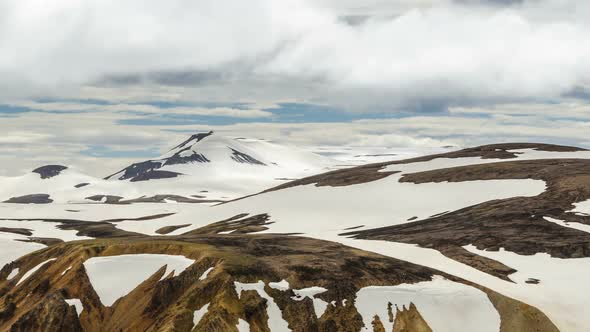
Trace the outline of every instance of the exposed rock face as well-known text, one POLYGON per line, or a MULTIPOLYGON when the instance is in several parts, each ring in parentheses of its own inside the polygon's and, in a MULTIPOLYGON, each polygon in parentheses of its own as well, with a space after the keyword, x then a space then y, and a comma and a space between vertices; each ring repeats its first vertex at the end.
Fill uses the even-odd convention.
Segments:
POLYGON ((496 292, 489 290, 485 290, 491 301, 502 317, 500 332, 525 331, 537 331, 532 326, 543 329, 538 331, 553 332, 559 332, 559 330, 552 324, 547 323, 547 318, 537 310, 527 304, 513 300, 506 301, 506 297, 502 296, 496 292))
POLYGON ((131 182, 147 181, 150 180, 161 179, 174 178, 179 176, 183 174, 175 172, 167 171, 157 170, 153 170, 151 171, 145 172, 138 175, 130 179, 131 182))
POLYGON ((141 197, 132 199, 122 200, 118 202, 122 204, 141 203, 164 203, 167 201, 172 201, 180 203, 220 203, 225 201, 219 200, 215 200, 198 198, 197 195, 193 195, 194 198, 170 194, 162 194, 153 196, 145 197, 141 197))
POLYGON ((183 235, 210 234, 230 233, 233 234, 244 234, 264 231, 269 228, 264 226, 273 223, 269 221, 270 217, 266 214, 262 214, 249 217, 247 214, 240 214, 228 219, 214 223, 208 225, 186 233, 183 235))
POLYGON ((396 312, 394 324, 393 332, 432 332, 432 330, 419 312, 415 305, 411 302, 409 308, 396 308, 396 312))
POLYGON ((62 239, 45 237, 29 237, 28 240, 20 240, 18 241, 26 242, 39 243, 48 246, 64 242, 62 239))
POLYGON ((213 134, 215 132, 211 131, 207 132, 209 133, 200 133, 191 135, 191 137, 177 146, 172 149, 172 150, 177 149, 181 149, 185 147, 189 143, 194 141, 199 142, 203 139, 213 134))
POLYGON ((10 328, 10 332, 19 332, 42 331, 51 332, 55 331, 72 332, 81 332, 83 331, 78 318, 75 307, 68 305, 61 295, 51 294, 41 301, 36 307, 19 318, 10 328))
POLYGON ((372 327, 374 332, 386 332, 384 327, 379 316, 375 315, 373 320, 372 323, 372 327))
MULTIPOLYGON (((428 281, 435 274, 446 275, 428 268, 346 247, 335 243, 298 237, 269 235, 185 235, 173 237, 130 237, 118 239, 83 241, 58 244, 24 257, 0 271, 0 276, 5 276, 16 267, 32 267, 49 258, 56 259, 41 272, 34 274, 18 288, 13 286, 18 279, 9 280, 0 279, 0 312, 6 312, 0 318, 0 330, 29 331, 171 331, 193 331, 193 312, 208 305, 207 311, 194 328, 198 331, 236 331, 239 318, 249 323, 251 331, 269 331, 269 302, 253 290, 236 294, 235 282, 255 283, 261 280, 265 283, 264 290, 282 311, 282 317, 294 331, 360 331, 363 326, 362 319, 354 305, 356 292, 363 287, 376 284, 391 285, 428 281), (83 262, 91 257, 139 253, 182 255, 195 260, 194 264, 179 275, 164 275, 164 266, 125 296, 116 301, 110 308, 103 306, 88 277, 83 262), (322 317, 317 317, 311 298, 295 301, 293 290, 312 286, 324 287, 328 291, 316 296, 329 304, 322 317), (64 302, 64 296, 81 300, 83 308, 79 321, 75 310, 64 302), (270 287, 269 281, 289 280, 289 289, 281 290, 270 287), (203 271, 214 268, 205 278, 203 271)), ((394 331, 430 331, 415 306, 397 312, 394 331)), ((488 291, 504 309, 499 312, 503 320, 522 322, 509 317, 523 309, 519 302, 488 291)), ((536 319, 523 325, 535 331, 553 331, 551 322, 535 308, 527 307, 526 311, 536 319)), ((392 317, 377 317, 374 326, 379 320, 388 320, 392 317)), ((458 282, 462 281, 447 275, 458 282)))
POLYGON ((174 201, 180 203, 220 203, 225 201, 219 200, 211 200, 207 199, 193 198, 170 194, 162 194, 153 196, 146 197, 144 196, 136 198, 130 199, 125 199, 121 196, 107 195, 95 195, 84 198, 86 199, 98 202, 102 202, 106 204, 121 204, 144 203, 164 203, 167 201, 174 201))
POLYGON ((166 160, 164 166, 168 166, 180 164, 195 163, 207 163, 212 162, 202 154, 190 151, 190 147, 183 150, 166 160))
POLYGON ((117 178, 119 180, 125 180, 134 178, 146 172, 149 172, 158 169, 162 166, 162 161, 155 161, 149 160, 142 162, 133 164, 121 171, 107 177, 104 179, 110 179, 122 172, 124 173, 117 178))
POLYGON ((13 197, 3 202, 5 203, 28 204, 48 204, 53 202, 53 201, 48 194, 29 194, 31 195, 26 195, 17 197, 13 197))
POLYGON ((245 153, 236 150, 232 148, 229 149, 232 151, 232 156, 231 158, 235 161, 239 163, 244 163, 257 165, 261 165, 265 166, 267 164, 263 164, 265 163, 259 161, 251 156, 245 153))
POLYGON ((18 228, 12 228, 4 227, 0 227, 0 232, 4 232, 17 234, 21 235, 30 236, 32 235, 32 229, 18 228))
POLYGON ((179 229, 191 226, 191 224, 184 224, 182 225, 177 225, 165 226, 156 230, 157 235, 158 234, 165 235, 173 232, 179 229))
POLYGON ((36 173, 40 175, 42 179, 48 179, 59 175, 63 171, 67 169, 68 169, 68 167, 60 165, 47 165, 38 168, 32 171, 32 172, 36 173))

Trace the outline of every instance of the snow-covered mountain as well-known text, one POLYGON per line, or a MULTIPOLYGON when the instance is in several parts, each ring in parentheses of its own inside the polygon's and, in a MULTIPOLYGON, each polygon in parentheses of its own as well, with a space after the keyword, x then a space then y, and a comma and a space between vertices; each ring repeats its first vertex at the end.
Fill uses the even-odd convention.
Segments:
MULTIPOLYGON (((0 263, 5 264, 0 273, 0 330, 37 331, 42 326, 65 331, 109 331, 130 330, 153 331, 485 331, 588 331, 590 287, 585 277, 590 265, 590 151, 571 147, 521 143, 491 145, 403 160, 385 162, 326 172, 287 182, 240 199, 212 206, 204 204, 56 204, 34 205, 0 204, 0 263)), ((196 137, 156 160, 161 166, 157 169, 185 174, 174 178, 130 182, 125 169, 104 182, 118 184, 156 183, 196 176, 203 165, 218 163, 256 167, 281 162, 241 145, 232 145, 248 163, 234 162, 225 142, 202 146, 210 136, 196 137), (164 165, 173 158, 205 158, 210 161, 164 165)))
POLYGON ((297 178, 330 165, 330 161, 318 155, 291 147, 286 147, 261 140, 241 138, 230 138, 214 135, 213 132, 194 135, 159 158, 134 164, 106 178, 109 179, 128 180, 132 182, 145 181, 152 179, 169 178, 187 175, 197 176, 204 179, 213 177, 214 182, 233 178, 255 178, 266 182, 272 176, 297 178))
POLYGON ((269 187, 295 179, 326 171, 335 162, 328 158, 293 147, 288 147, 257 139, 235 138, 222 137, 209 132, 194 135, 162 156, 154 159, 136 163, 104 179, 94 178, 62 165, 46 165, 20 177, 0 177, 0 201, 15 203, 119 202, 132 201, 168 202, 172 201, 189 202, 219 202, 258 192, 269 187))

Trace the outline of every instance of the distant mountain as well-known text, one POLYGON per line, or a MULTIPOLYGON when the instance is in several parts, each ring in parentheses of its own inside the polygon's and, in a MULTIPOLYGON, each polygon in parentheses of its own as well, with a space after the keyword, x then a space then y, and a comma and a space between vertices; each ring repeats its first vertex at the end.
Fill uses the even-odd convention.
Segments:
POLYGON ((62 165, 48 165, 40 167, 25 175, 16 177, 0 177, 0 200, 8 203, 39 204, 76 202, 115 203, 164 202, 202 203, 220 202, 255 193, 266 188, 295 179, 326 171, 334 162, 328 158, 293 147, 284 146, 257 139, 231 138, 216 135, 212 132, 196 134, 176 146, 161 157, 136 163, 103 179, 94 178, 62 165))
POLYGON ((132 182, 189 175, 204 177, 208 176, 234 178, 243 175, 263 179, 269 176, 297 177, 311 170, 318 170, 331 164, 327 158, 291 147, 287 147, 260 140, 241 138, 229 138, 215 135, 211 132, 193 135, 187 140, 175 147, 159 158, 136 163, 106 178, 110 180, 128 180, 132 182))

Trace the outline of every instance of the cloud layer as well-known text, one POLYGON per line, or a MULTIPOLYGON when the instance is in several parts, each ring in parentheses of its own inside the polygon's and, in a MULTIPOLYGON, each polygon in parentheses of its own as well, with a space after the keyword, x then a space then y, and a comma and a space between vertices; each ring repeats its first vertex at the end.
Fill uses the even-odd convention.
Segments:
POLYGON ((227 99, 245 99, 251 94, 253 85, 262 88, 257 97, 269 100, 291 96, 341 104, 353 110, 376 108, 389 110, 435 104, 450 105, 496 101, 547 100, 559 97, 590 81, 590 46, 585 42, 589 33, 590 5, 571 0, 475 1, 369 1, 360 6, 353 1, 307 0, 254 0, 156 1, 134 0, 127 1, 101 0, 86 1, 56 0, 49 7, 40 0, 24 0, 0 3, 0 85, 3 94, 15 97, 76 93, 81 86, 173 86, 194 98, 225 95, 227 99), (351 12, 362 18, 352 23, 342 17, 350 17, 351 12))

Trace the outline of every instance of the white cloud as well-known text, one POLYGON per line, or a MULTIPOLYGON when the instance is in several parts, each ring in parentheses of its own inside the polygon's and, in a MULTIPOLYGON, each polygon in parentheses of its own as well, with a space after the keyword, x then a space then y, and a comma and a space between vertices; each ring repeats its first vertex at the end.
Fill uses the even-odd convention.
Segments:
POLYGON ((223 116, 241 118, 258 118, 269 117, 274 115, 270 112, 257 109, 240 109, 228 107, 181 107, 177 106, 164 108, 147 104, 127 104, 123 103, 113 104, 99 104, 71 102, 46 102, 24 101, 8 102, 7 105, 40 111, 55 111, 66 112, 97 111, 120 112, 129 111, 158 114, 183 114, 213 116, 223 116))
MULTIPOLYGON (((244 98, 257 87, 261 98, 272 100, 293 93, 293 97, 307 97, 339 103, 355 108, 389 105, 396 109, 423 99, 444 101, 537 100, 555 98, 590 80, 590 46, 585 42, 589 33, 590 5, 571 0, 526 1, 515 6, 475 6, 457 1, 395 1, 348 2, 297 0, 253 0, 159 1, 131 0, 123 2, 111 0, 76 1, 57 0, 48 5, 40 0, 2 2, 0 14, 0 83, 4 94, 51 94, 88 84, 109 75, 193 70, 220 73, 219 82, 203 82, 214 86, 215 92, 229 99, 244 98), (341 15, 352 12, 371 16, 362 24, 352 26, 339 19, 341 15), (281 91, 266 88, 280 81, 281 91)), ((180 88, 181 93, 192 93, 203 100, 209 95, 198 89, 188 92, 180 88)))
POLYGON ((570 101, 572 102, 550 103, 504 104, 499 104, 486 107, 452 107, 448 109, 451 114, 462 115, 472 114, 487 115, 491 114, 516 115, 524 115, 551 118, 572 118, 584 120, 590 120, 590 105, 576 101, 570 101))
POLYGON ((22 132, 11 132, 9 131, 0 136, 0 145, 5 144, 19 144, 39 142, 46 140, 51 136, 41 134, 22 132))

